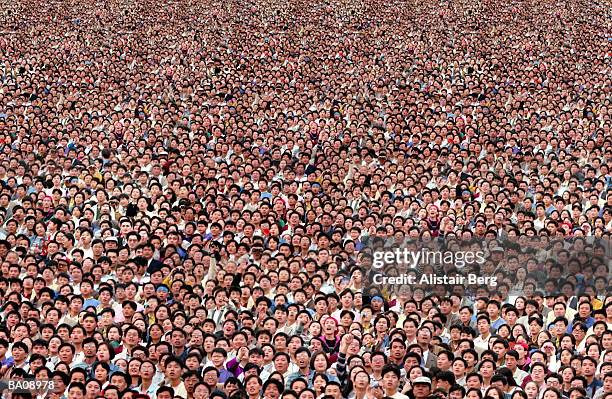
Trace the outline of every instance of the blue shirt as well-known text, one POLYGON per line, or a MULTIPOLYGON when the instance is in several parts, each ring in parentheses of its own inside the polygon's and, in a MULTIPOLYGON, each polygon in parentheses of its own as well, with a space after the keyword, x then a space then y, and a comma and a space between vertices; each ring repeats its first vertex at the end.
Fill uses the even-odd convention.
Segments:
POLYGON ((501 317, 494 321, 491 321, 491 327, 495 330, 493 331, 497 331, 502 325, 507 324, 505 320, 501 317))
POLYGON ((95 308, 96 308, 100 305, 100 301, 94 298, 89 298, 84 300, 83 309, 87 309, 88 307, 92 306, 95 308))

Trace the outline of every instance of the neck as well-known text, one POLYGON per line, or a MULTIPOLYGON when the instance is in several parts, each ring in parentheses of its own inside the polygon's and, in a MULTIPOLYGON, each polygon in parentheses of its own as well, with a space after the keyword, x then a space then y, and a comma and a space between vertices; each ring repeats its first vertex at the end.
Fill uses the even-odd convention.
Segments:
POLYGON ((389 396, 393 396, 397 391, 397 388, 393 388, 391 389, 387 389, 386 392, 386 396, 391 397, 389 396))
POLYGON ((326 339, 330 339, 330 340, 335 338, 335 335, 332 333, 325 333, 324 336, 326 339))
POLYGON ((357 399, 361 399, 365 398, 367 390, 363 390, 355 389, 355 398, 357 399))

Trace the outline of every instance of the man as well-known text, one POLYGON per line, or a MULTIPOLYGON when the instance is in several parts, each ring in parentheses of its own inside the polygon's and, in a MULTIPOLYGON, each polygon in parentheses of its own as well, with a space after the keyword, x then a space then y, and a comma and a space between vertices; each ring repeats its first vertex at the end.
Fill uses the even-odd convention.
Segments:
POLYGON ((423 367, 428 370, 433 367, 437 366, 437 357, 430 349, 430 345, 432 337, 432 332, 429 328, 425 327, 420 327, 417 333, 417 343, 422 351, 422 360, 421 362, 423 367))
POLYGON ((574 317, 574 323, 570 323, 568 326, 568 333, 572 332, 573 325, 576 321, 580 321, 585 324, 588 329, 594 324, 595 320, 592 316, 592 312, 593 308, 592 303, 585 301, 579 304, 577 313, 574 317))
POLYGON ((403 394, 398 391, 400 379, 400 369, 396 366, 392 364, 384 366, 382 373, 382 387, 384 391, 384 396, 395 399, 408 399, 408 396, 403 394))
POLYGON ((415 379, 412 384, 412 393, 415 399, 424 399, 430 396, 431 390, 431 381, 428 377, 422 376, 415 379))
POLYGON ((518 368, 519 354, 516 350, 509 350, 505 355, 505 367, 512 371, 513 377, 516 382, 519 386, 522 386, 524 380, 529 374, 523 370, 518 368))
POLYGON ((495 332, 496 332, 501 325, 506 324, 506 321, 500 317, 500 309, 501 307, 499 302, 491 299, 487 305, 487 313, 489 317, 491 326, 495 332))
POLYGON ((83 383, 79 382, 75 382, 71 383, 68 389, 68 399, 82 399, 85 397, 86 391, 85 386, 83 383))
POLYGON ((599 388, 596 392, 593 397, 593 399, 600 399, 611 393, 612 393, 612 372, 609 372, 605 374, 603 381, 603 386, 599 388))
POLYGON ((294 379, 303 378, 307 381, 310 381, 312 376, 314 375, 314 371, 310 369, 310 360, 311 354, 309 349, 305 347, 301 347, 296 350, 295 357, 295 361, 298 368, 297 372, 291 374, 287 379, 286 384, 286 388, 290 390, 291 383, 294 379))
POLYGON ((501 368, 504 364, 505 358, 505 354, 507 351, 509 347, 509 345, 507 341, 503 339, 496 339, 493 343, 492 347, 492 351, 497 355, 497 366, 501 368))
POLYGON ((211 360, 212 364, 219 372, 219 383, 224 383, 229 378, 233 376, 225 367, 225 363, 227 359, 227 351, 222 348, 214 348, 211 355, 211 360))
POLYGON ((171 333, 171 342, 174 356, 178 358, 183 362, 185 361, 188 353, 188 349, 186 346, 186 335, 184 330, 180 328, 174 328, 171 333))
MULTIPOLYGON (((165 370, 164 371, 165 378, 164 385, 173 389, 174 393, 173 397, 177 396, 182 398, 187 399, 187 391, 183 381, 181 379, 182 374, 184 368, 182 362, 177 357, 173 356, 169 356, 165 361, 164 365, 165 370)), ((159 397, 159 389, 158 391, 158 399, 159 397)))
POLYGON ((283 391, 283 386, 281 382, 275 379, 268 379, 263 385, 263 398, 268 399, 278 399, 283 391))
POLYGON ((406 354, 406 345, 403 340, 396 338, 391 342, 390 349, 389 360, 391 363, 400 367, 403 365, 404 358, 406 354))
POLYGON ((330 398, 337 399, 341 399, 343 398, 342 393, 342 388, 341 384, 337 381, 330 381, 326 384, 324 392, 325 396, 329 396, 330 398))
POLYGON ((603 382, 600 379, 596 378, 597 361, 593 358, 589 356, 583 358, 581 366, 582 366, 582 374, 587 382, 586 390, 589 397, 593 397, 596 391, 603 386, 603 382))
POLYGON ((121 392, 125 391, 131 384, 131 377, 126 373, 121 371, 117 371, 112 374, 112 375, 110 379, 110 385, 116 386, 119 390, 121 392))
POLYGON ((477 352, 480 355, 489 348, 489 342, 491 338, 490 327, 490 320, 488 316, 484 315, 477 316, 477 327, 479 334, 474 340, 474 348, 477 352))
POLYGON ((83 360, 75 366, 87 370, 89 370, 91 366, 92 366, 96 359, 97 349, 97 341, 92 337, 88 337, 83 340, 82 349, 83 347, 83 360))
POLYGON ((406 318, 403 322, 402 326, 403 330, 406 334, 406 342, 408 346, 416 343, 418 338, 416 338, 418 327, 418 322, 412 318, 406 318))
POLYGON ((166 386, 162 386, 157 390, 156 395, 157 399, 172 399, 176 396, 180 396, 179 395, 175 395, 174 390, 170 387, 166 386))

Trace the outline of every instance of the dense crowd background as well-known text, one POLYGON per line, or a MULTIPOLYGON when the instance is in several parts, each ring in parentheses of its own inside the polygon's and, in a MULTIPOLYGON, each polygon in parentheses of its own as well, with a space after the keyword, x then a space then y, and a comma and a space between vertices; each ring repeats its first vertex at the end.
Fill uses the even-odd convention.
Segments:
POLYGON ((381 0, 115 1, 23 1, 0 4, 0 378, 6 383, 20 380, 53 381, 52 389, 29 392, 3 392, 4 398, 99 399, 554 399, 612 399, 612 311, 609 240, 612 229, 612 104, 612 7, 604 0, 381 0), (369 285, 369 249, 374 242, 399 243, 409 238, 412 242, 442 239, 486 242, 493 258, 478 273, 499 276, 498 286, 403 286, 396 290, 369 285), (547 257, 512 255, 496 243, 504 241, 539 243, 547 257))

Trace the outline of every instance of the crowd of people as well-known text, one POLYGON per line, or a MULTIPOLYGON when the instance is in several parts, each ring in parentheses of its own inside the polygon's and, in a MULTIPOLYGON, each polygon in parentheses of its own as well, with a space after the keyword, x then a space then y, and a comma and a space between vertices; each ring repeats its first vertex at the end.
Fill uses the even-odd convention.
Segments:
MULTIPOLYGON (((606 0, 225 0, 23 0, 0 4, 0 374, 4 399, 612 399, 612 292, 610 282, 610 235, 612 231, 612 9, 606 0), (491 257, 468 271, 497 278, 497 284, 376 285, 371 280, 373 248, 432 242, 483 243, 491 257), (525 250, 527 242, 538 247, 540 256, 525 250)), ((410 270, 413 274, 458 272, 452 268, 410 270)))

